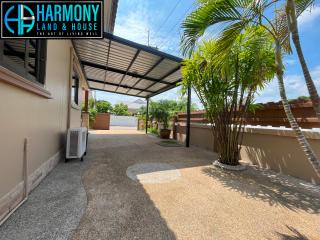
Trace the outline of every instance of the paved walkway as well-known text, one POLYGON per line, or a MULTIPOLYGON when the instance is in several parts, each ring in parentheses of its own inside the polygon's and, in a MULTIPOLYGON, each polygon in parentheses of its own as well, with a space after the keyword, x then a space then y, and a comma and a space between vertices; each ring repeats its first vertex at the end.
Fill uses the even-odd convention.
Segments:
POLYGON ((27 201, 0 227, 0 240, 66 240, 70 238, 77 227, 85 211, 87 203, 86 193, 82 184, 81 177, 84 170, 88 168, 88 162, 75 161, 70 161, 66 164, 62 162, 51 172, 29 196, 27 201))
MULTIPOLYGON (((75 225, 81 216, 72 212, 63 215, 65 201, 55 207, 63 216, 47 222, 51 215, 58 215, 53 210, 47 211, 47 201, 39 201, 36 209, 30 209, 30 205, 36 204, 36 199, 29 199, 28 203, 18 210, 0 230, 0 239, 26 240, 31 239, 66 239, 61 236, 62 229, 73 240, 136 239, 301 239, 320 239, 320 189, 297 179, 283 177, 268 171, 262 171, 251 168, 243 172, 229 172, 212 167, 211 162, 216 158, 215 154, 197 148, 171 147, 164 147, 157 144, 158 139, 133 130, 115 129, 111 131, 97 131, 90 134, 89 150, 83 165, 61 164, 45 181, 61 185, 56 176, 65 168, 85 168, 76 174, 82 174, 82 181, 87 197, 87 205, 81 220, 76 229, 75 225), (61 228, 61 224, 69 214, 72 225, 61 228), (48 213, 36 216, 37 211, 48 213), (9 238, 14 231, 15 237, 9 238)), ((32 195, 39 191, 38 197, 41 198, 41 193, 47 186, 44 182, 32 195)), ((77 179, 80 183, 76 185, 74 191, 82 191, 81 182, 77 179)), ((73 197, 68 206, 76 205, 73 197)), ((82 212, 82 204, 78 213, 82 212)))

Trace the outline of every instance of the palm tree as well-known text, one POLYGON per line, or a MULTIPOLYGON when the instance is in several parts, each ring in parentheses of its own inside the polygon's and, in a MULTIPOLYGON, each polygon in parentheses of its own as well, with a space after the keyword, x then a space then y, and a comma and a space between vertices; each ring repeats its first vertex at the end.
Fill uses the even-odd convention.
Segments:
POLYGON ((297 0, 297 6, 295 0, 287 0, 286 5, 286 13, 288 24, 288 30, 290 31, 293 43, 294 43, 300 63, 304 76, 311 100, 313 104, 313 107, 319 120, 320 120, 320 99, 316 87, 312 78, 305 60, 300 41, 299 31, 298 30, 297 17, 307 8, 315 1, 305 0, 297 0))
POLYGON ((181 43, 181 49, 184 55, 190 56, 194 50, 197 42, 204 34, 209 27, 216 26, 222 27, 216 50, 216 59, 229 54, 232 46, 235 42, 237 38, 248 26, 257 25, 266 29, 274 41, 275 58, 276 66, 276 74, 278 81, 280 94, 286 115, 299 143, 316 172, 320 177, 320 163, 306 138, 300 128, 291 110, 285 91, 284 82, 283 52, 291 53, 290 40, 282 29, 287 24, 287 20, 282 18, 270 19, 264 13, 273 5, 275 1, 260 0, 256 1, 248 0, 199 0, 198 8, 187 16, 182 25, 184 30, 181 43))
POLYGON ((273 53, 273 43, 266 31, 259 26, 254 28, 247 28, 237 39, 231 50, 231 54, 223 60, 223 65, 216 61, 216 57, 214 52, 216 41, 212 40, 203 43, 192 56, 191 58, 184 61, 182 70, 183 78, 182 82, 183 90, 186 91, 191 84, 206 110, 206 114, 208 119, 211 124, 211 128, 215 141, 217 151, 219 155, 219 162, 228 165, 239 165, 239 161, 244 129, 244 120, 254 100, 254 95, 257 90, 265 87, 266 83, 272 80, 275 73, 274 69, 275 61, 273 53))

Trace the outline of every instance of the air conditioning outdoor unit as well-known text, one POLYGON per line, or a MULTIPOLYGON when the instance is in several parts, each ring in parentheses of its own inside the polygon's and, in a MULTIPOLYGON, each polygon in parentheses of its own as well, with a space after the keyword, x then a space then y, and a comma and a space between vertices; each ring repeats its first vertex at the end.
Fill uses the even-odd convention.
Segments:
POLYGON ((68 130, 67 137, 66 160, 67 162, 70 159, 81 159, 81 161, 83 161, 83 157, 86 153, 87 143, 87 138, 88 132, 87 128, 72 128, 68 130))

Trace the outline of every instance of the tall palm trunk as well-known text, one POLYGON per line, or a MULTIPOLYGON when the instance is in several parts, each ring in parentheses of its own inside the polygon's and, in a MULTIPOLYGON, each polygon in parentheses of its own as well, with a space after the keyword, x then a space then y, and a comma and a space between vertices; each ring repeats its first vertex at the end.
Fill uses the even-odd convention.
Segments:
POLYGON ((300 41, 300 38, 298 28, 296 13, 296 8, 295 1, 293 0, 287 0, 287 16, 289 29, 291 33, 293 42, 295 46, 297 53, 303 72, 306 83, 312 103, 313 103, 313 107, 319 120, 320 120, 320 99, 315 85, 313 81, 307 65, 305 60, 300 41))
POLYGON ((276 41, 276 48, 275 52, 276 64, 276 72, 278 80, 280 94, 284 109, 289 122, 296 136, 299 143, 316 172, 319 177, 320 177, 320 162, 317 158, 314 152, 306 138, 300 128, 291 110, 290 105, 287 98, 285 89, 284 85, 283 74, 283 67, 282 56, 281 47, 279 41, 276 41))

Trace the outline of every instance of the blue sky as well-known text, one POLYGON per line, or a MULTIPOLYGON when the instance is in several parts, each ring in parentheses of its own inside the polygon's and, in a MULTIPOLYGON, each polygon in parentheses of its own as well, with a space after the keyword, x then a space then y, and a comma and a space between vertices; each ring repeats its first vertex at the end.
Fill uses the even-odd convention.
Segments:
MULTIPOLYGON (((118 9, 114 34, 127 39, 143 44, 147 45, 148 41, 148 29, 150 32, 150 46, 156 46, 161 50, 180 57, 179 47, 180 35, 180 25, 186 14, 194 9, 195 0, 119 0, 119 4, 118 9), (167 17, 172 13, 169 18, 167 17)), ((318 0, 311 11, 306 11, 299 19, 300 32, 302 45, 309 68, 319 91, 320 91, 320 49, 319 45, 320 37, 320 5, 318 0)), ((285 76, 285 81, 288 98, 294 98, 303 95, 308 95, 296 53, 285 57, 285 63, 286 67, 285 76)), ((263 102, 276 101, 280 100, 277 83, 274 79, 257 97, 256 102, 263 102)), ((107 93, 97 92, 97 99, 103 99, 115 103, 123 101, 134 101, 136 98, 107 93)), ((155 100, 164 99, 178 99, 180 95, 180 89, 176 88, 152 98, 155 100)), ((201 107, 201 105, 194 92, 191 99, 201 107)))

